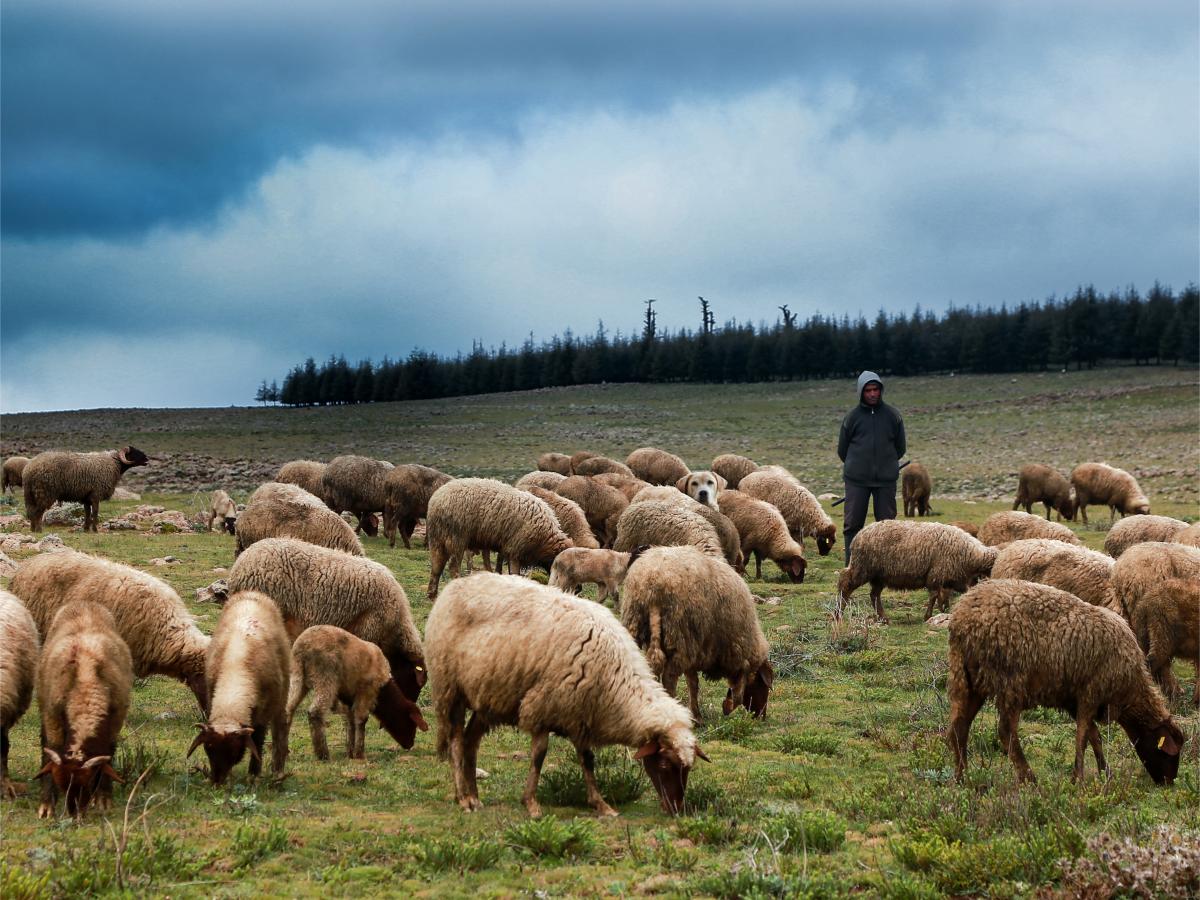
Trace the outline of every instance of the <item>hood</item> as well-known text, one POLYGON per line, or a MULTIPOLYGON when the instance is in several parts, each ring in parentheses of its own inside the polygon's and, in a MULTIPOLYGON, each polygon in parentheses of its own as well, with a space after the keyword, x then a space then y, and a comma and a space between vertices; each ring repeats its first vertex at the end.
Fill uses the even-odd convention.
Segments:
POLYGON ((856 397, 858 402, 862 403, 862 392, 867 383, 873 381, 878 382, 881 387, 881 400, 884 389, 884 383, 881 377, 873 371, 865 370, 860 375, 857 380, 856 397))

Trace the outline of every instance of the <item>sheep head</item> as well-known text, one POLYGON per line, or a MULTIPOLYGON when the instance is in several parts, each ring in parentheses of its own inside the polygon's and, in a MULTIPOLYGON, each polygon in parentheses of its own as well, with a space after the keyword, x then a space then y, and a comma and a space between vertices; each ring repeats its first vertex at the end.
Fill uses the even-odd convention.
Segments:
POLYGON ((128 446, 116 452, 116 459, 121 464, 122 473, 129 468, 148 464, 150 460, 148 456, 142 451, 132 446, 128 446))
POLYGON ((1177 774, 1182 747, 1186 739, 1181 729, 1169 717, 1151 728, 1132 726, 1122 723, 1138 755, 1151 778, 1156 784, 1167 785, 1172 784, 1177 774))
POLYGON ((405 749, 411 749, 415 742, 416 730, 427 731, 429 727, 416 703, 406 697, 394 680, 389 679, 379 690, 373 712, 383 729, 405 749))
POLYGON ((780 559, 776 562, 792 583, 803 583, 806 567, 806 561, 802 555, 792 555, 780 559))
POLYGON ((695 757, 709 760, 692 738, 691 754, 674 746, 668 737, 652 739, 637 750, 633 758, 641 761, 659 797, 661 809, 669 815, 678 815, 683 809, 685 792, 691 766, 695 757))
POLYGON ((236 535, 236 517, 228 517, 224 517, 224 527, 227 533, 231 535, 236 535))
POLYGON ((394 654, 388 657, 392 678, 405 697, 415 702, 428 678, 425 666, 424 659, 419 657, 411 659, 402 655, 394 654))
POLYGON ((379 532, 379 520, 375 513, 371 512, 359 516, 359 524, 362 531, 365 535, 372 537, 377 536, 379 532))
MULTIPOLYGON (((774 669, 769 662, 764 662, 757 672, 751 677, 745 681, 741 695, 740 705, 744 706, 756 718, 765 717, 765 712, 775 677, 774 669)), ((724 715, 730 715, 738 704, 731 687, 727 692, 722 708, 724 715)))
POLYGON ((832 523, 820 530, 815 536, 819 555, 826 556, 829 554, 836 542, 836 525, 832 523))
POLYGON ((210 778, 214 785, 220 785, 225 782, 234 766, 238 764, 249 748, 252 756, 261 763, 261 756, 258 748, 253 739, 254 728, 245 726, 227 730, 219 730, 208 724, 197 724, 198 732, 187 754, 189 758, 198 747, 203 746, 210 765, 210 778))
POLYGON ((111 766, 111 755, 102 755, 84 759, 82 754, 68 754, 66 759, 50 748, 43 747, 47 761, 35 778, 50 777, 59 791, 65 794, 67 813, 74 817, 82 817, 90 803, 101 776, 106 776, 121 784, 126 783, 111 766))

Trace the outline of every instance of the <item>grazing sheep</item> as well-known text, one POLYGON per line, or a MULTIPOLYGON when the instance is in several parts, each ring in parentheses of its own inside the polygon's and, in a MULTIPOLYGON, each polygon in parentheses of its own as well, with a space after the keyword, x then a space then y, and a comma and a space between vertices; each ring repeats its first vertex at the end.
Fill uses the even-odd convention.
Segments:
POLYGON ((793 584, 803 582, 806 565, 802 546, 792 538, 782 514, 773 505, 749 496, 738 490, 722 490, 718 498, 721 512, 733 522, 739 536, 744 559, 748 561, 752 553, 755 561, 755 578, 762 579, 761 567, 763 556, 775 562, 793 584))
POLYGON ((1172 542, 1178 534, 1188 527, 1187 523, 1167 516, 1138 514, 1127 517, 1115 523, 1106 535, 1104 543, 1104 552, 1115 559, 1121 556, 1123 552, 1135 544, 1151 541, 1158 542, 1172 542))
POLYGON ((638 492, 650 484, 639 478, 628 476, 618 473, 600 473, 599 475, 591 476, 593 480, 617 489, 631 502, 638 492))
POLYGON ((8 772, 9 733, 28 709, 32 697, 36 676, 39 647, 38 630, 29 612, 14 594, 0 589, 0 792, 6 798, 13 798, 18 794, 8 772))
POLYGON ((256 542, 269 538, 281 537, 294 538, 360 556, 366 555, 352 527, 339 515, 331 510, 316 497, 297 485, 268 481, 255 490, 238 519, 236 528, 235 558, 256 542))
POLYGON ((395 467, 387 472, 384 481, 384 496, 383 517, 384 533, 390 547, 394 547, 397 530, 406 549, 411 547, 411 537, 419 519, 426 517, 429 500, 433 493, 453 478, 434 468, 416 464, 406 464, 395 467))
POLYGON ((29 462, 29 458, 24 456, 11 456, 4 461, 2 469, 2 492, 15 492, 15 488, 23 486, 22 476, 25 465, 29 462))
POLYGON ((717 473, 706 470, 686 474, 676 481, 675 485, 678 490, 697 502, 714 510, 718 509, 717 498, 721 490, 727 488, 727 481, 717 473))
POLYGON ((1014 510, 1023 505, 1026 513, 1031 513, 1033 503, 1042 502, 1045 508, 1046 519, 1049 520, 1052 507, 1057 513, 1059 522, 1064 518, 1070 521, 1074 521, 1076 509, 1075 500, 1070 482, 1066 477, 1051 467, 1040 464, 1027 464, 1020 469, 1017 494, 1012 509, 1014 510))
POLYGON ((231 535, 236 533, 237 506, 226 491, 218 489, 211 495, 209 516, 206 529, 211 532, 215 530, 224 530, 231 535))
POLYGON ((449 482, 435 492, 428 505, 426 540, 430 553, 431 571, 427 595, 431 602, 436 599, 440 577, 449 560, 452 578, 457 576, 464 552, 496 550, 507 560, 510 574, 515 574, 521 567, 536 565, 549 570, 556 555, 573 544, 560 527, 553 511, 546 503, 533 495, 491 479, 465 478, 449 482))
POLYGON ((374 514, 385 509, 385 479, 394 466, 389 462, 356 455, 345 455, 334 458, 326 467, 323 478, 323 495, 331 509, 338 513, 349 511, 357 518, 361 529, 367 536, 375 536, 378 532, 377 520, 374 514))
POLYGON ((527 473, 517 480, 513 485, 518 489, 525 489, 536 486, 548 490, 553 490, 568 477, 553 471, 536 471, 527 473))
POLYGON ((603 817, 617 814, 602 798, 595 780, 593 748, 614 744, 635 747, 666 812, 676 814, 682 809, 688 774, 697 757, 706 758, 696 743, 687 711, 658 684, 630 635, 605 607, 517 577, 481 573, 453 582, 431 612, 425 629, 438 729, 438 754, 450 759, 457 803, 468 812, 481 807, 476 784, 476 763, 479 744, 486 731, 498 725, 512 725, 531 735, 531 765, 522 800, 530 816, 541 814, 535 795, 551 732, 564 736, 574 745, 585 776, 589 804, 603 817))
POLYGON ((619 592, 630 565, 644 548, 638 547, 629 552, 577 547, 567 549, 557 556, 551 569, 549 585, 570 594, 575 594, 580 586, 587 583, 595 583, 598 588, 598 602, 603 603, 610 595, 618 606, 620 599, 619 592))
POLYGON ((570 456, 570 474, 574 474, 576 466, 585 460, 600 455, 590 451, 578 451, 570 456))
POLYGON ((1200 585, 1200 549, 1172 542, 1144 542, 1132 546, 1115 561, 1110 582, 1112 597, 1112 607, 1122 614, 1127 621, 1132 621, 1134 611, 1144 597, 1153 591, 1155 586, 1175 579, 1190 580, 1200 585))
POLYGON ((1150 514, 1150 504, 1134 477, 1124 470, 1101 463, 1085 463, 1075 467, 1069 478, 1075 490, 1076 507, 1084 524, 1088 524, 1086 508, 1089 504, 1106 505, 1110 508, 1110 522, 1119 511, 1123 515, 1150 514))
POLYGON ((583 510, 589 524, 602 547, 611 547, 616 535, 617 522, 629 503, 626 495, 616 488, 585 476, 571 476, 554 488, 555 492, 576 502, 583 510))
POLYGON ((1094 605, 1110 606, 1110 584, 1113 568, 1113 560, 1104 554, 1084 547, 1044 538, 1017 540, 1000 546, 990 577, 1019 579, 1049 585, 1066 591, 1094 605))
POLYGON ((166 583, 135 568, 71 550, 45 554, 26 560, 11 579, 9 589, 20 598, 31 614, 41 633, 45 633, 59 608, 72 601, 95 601, 111 610, 119 634, 132 655, 135 676, 141 678, 156 674, 176 678, 188 686, 203 710, 207 709, 207 689, 205 681, 205 656, 211 639, 199 631, 178 594, 166 583))
POLYGON ((1124 729, 1152 779, 1159 784, 1172 782, 1176 774, 1184 735, 1172 719, 1161 694, 1152 683, 1134 637, 1120 617, 1108 609, 1091 605, 1058 588, 1011 579, 995 579, 979 584, 960 599, 950 617, 948 693, 951 705, 948 743, 955 756, 956 779, 961 780, 965 770, 970 725, 985 701, 993 697, 999 714, 998 739, 1015 766, 1018 781, 1035 781, 1018 739, 1019 717, 1024 710, 1044 706, 1072 713, 1076 721, 1074 779, 1082 778, 1085 746, 1090 742, 1100 771, 1107 769, 1096 722, 1115 721, 1124 729))
POLYGON ((725 559, 740 573, 744 573, 746 557, 742 550, 739 532, 733 521, 714 506, 709 506, 674 488, 663 486, 650 486, 641 490, 634 498, 634 502, 656 501, 663 502, 699 515, 708 521, 717 532, 725 559))
POLYGON ((628 477, 636 477, 629 467, 617 460, 601 456, 592 456, 572 465, 572 471, 574 475, 591 476, 606 473, 622 474, 628 477))
POLYGON ((270 596, 279 608, 291 639, 308 627, 321 624, 335 625, 379 646, 390 663, 393 678, 407 697, 415 702, 425 681, 423 651, 405 591, 386 566, 371 560, 294 539, 280 538, 262 540, 246 550, 233 565, 228 577, 228 591, 257 590, 270 596))
POLYGON ((629 551, 640 545, 657 546, 692 545, 709 555, 722 559, 726 558, 720 537, 714 526, 698 513, 668 502, 649 500, 631 504, 619 519, 613 550, 629 551))
POLYGON ((954 521, 949 524, 962 530, 974 537, 978 537, 979 529, 974 523, 963 521, 954 521))
POLYGON ((274 482, 294 484, 302 488, 318 498, 323 502, 328 503, 328 499, 324 492, 324 476, 326 469, 326 463, 309 460, 296 460, 284 464, 274 478, 274 482))
POLYGON ((816 497, 782 467, 764 467, 742 478, 738 489, 751 496, 772 504, 781 512, 794 539, 802 545, 804 536, 815 537, 819 554, 826 557, 836 543, 837 531, 832 519, 825 513, 816 497))
POLYGON ((730 687, 721 709, 726 716, 742 704, 758 718, 764 715, 775 673, 767 659, 770 648, 758 620, 754 599, 746 584, 735 572, 690 546, 658 547, 645 551, 627 573, 621 621, 645 653, 652 672, 659 676, 667 693, 674 696, 679 676, 684 675, 688 685, 691 711, 696 720, 702 718, 699 703, 699 673, 712 680, 726 678, 730 687))
POLYGON ((550 506, 560 526, 576 548, 599 549, 599 543, 591 530, 583 511, 577 503, 552 491, 534 486, 522 488, 542 500, 550 506))
POLYGON ((928 470, 919 462, 910 462, 904 469, 902 473, 902 494, 905 516, 910 517, 918 515, 923 517, 931 514, 930 499, 932 488, 932 482, 928 470))
POLYGON ((41 532, 44 513, 57 502, 81 502, 84 506, 84 531, 98 532, 99 503, 111 497, 122 475, 130 468, 147 464, 150 460, 144 453, 131 445, 119 450, 91 453, 49 451, 38 454, 27 463, 22 473, 25 508, 32 532, 41 532))
POLYGON ((1145 654, 1149 670, 1166 695, 1174 699, 1181 689, 1171 669, 1173 658, 1188 659, 1195 667, 1197 679, 1192 698, 1193 705, 1200 705, 1200 580, 1193 578, 1172 578, 1165 581, 1149 583, 1132 612, 1130 624, 1138 643, 1145 654))
POLYGON ((571 457, 566 454, 555 452, 546 452, 539 455, 536 462, 538 471, 556 473, 566 476, 571 474, 571 457))
POLYGON ((287 720, 290 729, 297 707, 310 691, 314 695, 307 711, 314 754, 320 760, 327 761, 330 757, 325 731, 325 715, 342 705, 347 719, 347 756, 352 759, 365 759, 365 728, 368 717, 373 713, 382 726, 404 749, 412 749, 415 737, 414 727, 427 732, 428 727, 417 705, 403 694, 392 679, 388 662, 377 645, 363 640, 336 626, 320 625, 306 628, 292 646, 290 684, 287 705, 287 720))
POLYGON ((1174 536, 1173 542, 1192 547, 1200 548, 1200 521, 1189 525, 1174 536))
POLYGON ((212 638, 206 661, 206 673, 209 690, 209 721, 200 726, 187 756, 202 746, 209 761, 211 781, 218 786, 225 782, 234 766, 250 751, 249 774, 254 779, 260 774, 266 730, 270 726, 272 742, 272 772, 276 777, 283 775, 288 753, 289 719, 286 705, 291 667, 290 642, 278 607, 271 598, 254 590, 233 593, 226 601, 212 638))
POLYGON ((944 611, 948 608, 950 591, 964 592, 978 579, 989 576, 998 552, 960 529, 939 523, 885 520, 869 524, 856 536, 850 564, 840 573, 838 584, 838 615, 854 590, 866 583, 871 584, 871 599, 876 615, 884 624, 888 621, 883 611, 881 594, 884 587, 903 590, 926 588, 930 594, 923 618, 929 619, 936 601, 944 611))
POLYGON ((1051 539, 1074 545, 1082 546, 1082 541, 1065 525, 1044 519, 1040 516, 1018 511, 1002 511, 990 515, 979 528, 978 537, 981 542, 989 546, 995 546, 1016 540, 1039 538, 1051 539))
POLYGON ((673 485, 691 471, 687 465, 679 456, 654 447, 642 447, 630 453, 625 463, 635 476, 652 485, 673 485))
POLYGON ((59 793, 65 793, 68 815, 81 818, 94 798, 99 809, 111 806, 112 781, 124 782, 111 766, 118 736, 127 715, 133 679, 130 651, 119 634, 111 612, 96 602, 72 601, 60 605, 47 632, 37 672, 37 695, 41 718, 41 740, 47 761, 36 777, 43 779, 38 818, 54 817, 59 793))
POLYGON ((722 454, 713 459, 711 466, 711 470, 725 479, 729 489, 739 489, 741 479, 759 469, 759 465, 749 458, 734 454, 722 454))

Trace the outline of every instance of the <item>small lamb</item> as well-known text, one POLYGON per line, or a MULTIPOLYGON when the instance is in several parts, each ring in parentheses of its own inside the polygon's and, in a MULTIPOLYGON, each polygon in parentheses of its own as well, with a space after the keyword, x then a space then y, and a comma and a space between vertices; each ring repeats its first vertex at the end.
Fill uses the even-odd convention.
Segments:
POLYGON ((598 602, 603 603, 610 595, 617 606, 620 602, 619 591, 628 571, 629 566, 645 548, 640 546, 629 552, 578 547, 567 549, 558 555, 552 565, 549 585, 570 594, 576 593, 582 584, 595 583, 598 587, 598 602))

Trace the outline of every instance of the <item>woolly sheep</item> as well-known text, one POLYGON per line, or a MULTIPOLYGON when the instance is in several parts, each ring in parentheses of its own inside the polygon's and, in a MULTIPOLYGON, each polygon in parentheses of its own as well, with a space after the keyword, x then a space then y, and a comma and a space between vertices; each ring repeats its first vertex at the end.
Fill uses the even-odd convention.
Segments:
POLYGON ((513 485, 518 489, 525 489, 536 486, 548 490, 553 490, 566 479, 566 475, 551 471, 536 471, 527 473, 517 480, 513 485))
POLYGON ((112 781, 124 782, 111 766, 118 736, 127 715, 133 679, 131 652, 119 635, 111 612, 96 602, 70 601, 59 607, 47 632, 37 671, 37 694, 41 720, 41 739, 46 762, 36 777, 43 779, 38 818, 54 817, 59 793, 65 793, 68 814, 80 818, 94 799, 98 808, 105 809, 111 805, 112 781))
POLYGON ((1139 514, 1127 517, 1113 524, 1105 538, 1103 551, 1115 559, 1120 557, 1127 549, 1135 544, 1149 541, 1162 542, 1172 542, 1179 533, 1188 527, 1186 522, 1166 516, 1139 514))
POLYGON ((711 465, 711 470, 720 475, 726 480, 729 489, 739 489, 739 485, 742 478, 758 470, 759 465, 749 458, 734 454, 723 454, 714 458, 711 465))
POLYGON ((920 462, 910 462, 904 469, 902 473, 902 494, 905 517, 926 516, 931 514, 929 503, 932 489, 932 482, 928 470, 920 462))
POLYGON ((27 463, 22 474, 25 508, 32 532, 41 532, 44 513, 57 502, 81 502, 84 506, 84 531, 98 532, 99 502, 111 498, 122 475, 130 468, 147 464, 150 460, 144 453, 131 445, 119 450, 91 453, 49 451, 38 454, 27 463))
POLYGON ((1200 579, 1171 578, 1165 581, 1149 583, 1131 614, 1130 626, 1146 658, 1149 670, 1168 697, 1176 697, 1181 690, 1172 670, 1172 659, 1179 658, 1189 660, 1193 665, 1197 678, 1192 697, 1193 705, 1200 705, 1200 579))
POLYGON ((625 581, 621 620, 645 653, 652 672, 659 676, 668 694, 674 695, 680 674, 686 677, 692 714, 699 721, 699 673, 710 679, 726 678, 730 687, 721 709, 726 716, 743 704, 756 718, 764 715, 775 673, 767 659, 770 648, 758 621, 754 599, 744 581, 734 571, 689 546, 655 548, 645 551, 631 567, 625 581))
POLYGON ((557 556, 551 569, 548 585, 568 593, 576 593, 580 586, 587 583, 595 583, 598 588, 598 602, 603 603, 610 595, 619 606, 620 587, 624 581, 630 564, 638 555, 642 548, 636 548, 628 553, 613 550, 576 547, 567 549, 557 556))
POLYGON ((623 494, 630 503, 634 496, 642 489, 651 485, 642 479, 617 473, 601 473, 590 477, 594 481, 615 488, 623 494))
POLYGON ((576 466, 585 460, 600 455, 590 451, 578 451, 569 457, 570 469, 569 474, 573 474, 576 466))
POLYGON ((970 725, 985 701, 993 697, 997 707, 999 740, 1014 764, 1019 782, 1035 780, 1021 747, 1017 731, 1022 711, 1042 706, 1068 711, 1076 720, 1074 779, 1082 778, 1085 745, 1090 743, 1101 771, 1106 768, 1096 721, 1115 721, 1125 730, 1149 774, 1158 783, 1170 783, 1176 776, 1184 735, 1172 719, 1161 694, 1152 683, 1133 635, 1118 615, 1053 587, 1010 579, 993 579, 980 584, 961 597, 950 617, 948 694, 950 701, 950 722, 947 739, 955 758, 956 778, 961 779, 965 770, 970 725))
POLYGON ((542 500, 550 506, 561 528, 570 539, 574 547, 595 549, 599 547, 599 543, 592 532, 582 509, 577 503, 552 491, 535 486, 531 486, 522 489, 542 500))
POLYGON ((1115 561, 1110 582, 1113 608, 1117 609, 1128 621, 1132 621, 1134 611, 1143 598, 1154 590, 1156 585, 1175 579, 1189 580, 1200 585, 1200 549, 1171 542, 1143 542, 1132 546, 1115 561))
POLYGON ((780 510, 794 539, 800 544, 807 535, 815 538, 819 555, 827 556, 836 542, 836 527, 830 517, 824 512, 815 496, 797 480, 781 467, 767 467, 742 477, 738 489, 751 496, 770 503, 780 510))
POLYGON ((307 709, 314 754, 319 760, 327 761, 330 756, 325 734, 325 716, 339 705, 343 707, 347 721, 347 756, 352 759, 365 759, 365 728, 368 717, 373 713, 385 730, 407 750, 414 744, 414 726, 425 732, 428 726, 415 703, 404 696, 392 679, 388 662, 377 645, 363 640, 336 626, 320 625, 305 629, 292 645, 287 717, 289 729, 299 704, 311 690, 313 698, 307 709))
POLYGON ((449 560, 452 579, 457 575, 462 556, 468 550, 497 550, 508 562, 510 575, 524 566, 537 565, 549 570, 556 555, 572 545, 569 537, 562 531, 552 509, 543 501, 533 495, 492 479, 466 478, 452 481, 437 490, 429 501, 425 541, 429 547, 431 571, 427 596, 432 602, 437 598, 440 577, 449 560))
POLYGON ((601 456, 591 456, 571 466, 574 475, 590 476, 605 473, 613 473, 620 474, 630 477, 636 477, 630 468, 620 461, 601 456))
POLYGON ((1192 547, 1200 548, 1200 521, 1190 525, 1186 528, 1178 532, 1173 539, 1173 542, 1192 547))
POLYGON ((674 488, 663 486, 650 486, 641 490, 634 498, 634 502, 657 501, 666 503, 699 515, 708 521, 716 531, 721 544, 722 552, 727 562, 739 572, 744 572, 746 558, 742 550, 739 532, 732 520, 717 509, 704 504, 674 488))
POLYGON ((331 509, 338 513, 349 511, 358 519, 360 528, 367 536, 375 536, 378 532, 377 520, 374 514, 384 509, 385 503, 384 483, 387 475, 395 467, 389 462, 356 455, 344 455, 335 458, 327 465, 323 477, 323 495, 331 509))
POLYGON ((978 537, 981 542, 989 546, 995 546, 1016 540, 1042 538, 1057 540, 1074 545, 1082 546, 1082 541, 1065 525, 1044 519, 1040 516, 1018 511, 1002 511, 990 515, 979 528, 978 537))
POLYGON ((727 481, 720 475, 711 471, 706 470, 688 473, 676 480, 675 485, 678 490, 697 502, 716 510, 718 506, 717 499, 719 492, 727 487, 727 481))
POLYGON ((1017 579, 1049 585, 1066 591, 1093 605, 1108 606, 1110 601, 1110 584, 1113 568, 1113 560, 1104 554, 1081 546, 1072 545, 1056 540, 1040 538, 1013 541, 1000 547, 990 577, 1017 579))
POLYGON ((792 538, 782 514, 772 505, 736 490, 727 490, 720 492, 718 501, 722 513, 732 521, 740 538, 742 553, 746 561, 753 554, 755 561, 755 578, 762 579, 761 566, 764 556, 774 562, 794 584, 802 582, 807 564, 803 552, 803 547, 792 538))
POLYGON ((226 491, 218 489, 211 495, 208 521, 206 527, 208 531, 224 530, 231 534, 236 534, 236 528, 237 506, 226 491))
POLYGON ((555 452, 546 452, 539 455, 537 459, 537 469, 541 471, 555 473, 566 476, 571 474, 571 457, 566 454, 555 452))
POLYGON ((689 473, 690 469, 679 456, 654 447, 642 447, 630 453, 626 460, 626 464, 635 477, 654 485, 672 485, 689 473))
POLYGON ((2 492, 15 492, 15 488, 22 487, 22 475, 25 465, 29 462, 29 458, 24 456, 11 456, 4 461, 2 469, 2 492))
POLYGON ((640 545, 659 546, 693 545, 710 556, 726 559, 720 538, 715 528, 699 514, 681 507, 674 503, 649 500, 631 504, 620 517, 613 549, 620 551, 629 551, 640 545))
POLYGON ((252 778, 260 775, 266 730, 270 726, 272 743, 272 772, 276 777, 283 775, 288 753, 289 721, 286 704, 291 666, 290 642, 278 607, 269 596, 253 590, 233 593, 226 601, 212 638, 206 661, 206 674, 209 690, 209 713, 207 723, 201 725, 187 755, 202 746, 209 761, 211 782, 221 786, 249 748, 250 753, 249 772, 252 778))
POLYGON ((131 653, 135 676, 164 675, 181 680, 193 693, 202 709, 206 710, 205 656, 211 639, 199 631, 183 602, 173 588, 164 582, 135 568, 72 550, 64 550, 51 554, 44 554, 25 561, 11 579, 9 589, 20 598, 31 614, 40 631, 45 634, 57 610, 70 601, 94 601, 111 610, 119 634, 131 653))
POLYGON ((954 521, 949 524, 962 530, 974 537, 978 537, 979 529, 974 523, 963 521, 954 521))
POLYGON ((426 517, 429 500, 433 493, 444 484, 452 480, 450 476, 434 468, 416 464, 404 464, 389 470, 384 479, 384 494, 383 519, 384 533, 390 547, 394 547, 397 530, 406 549, 411 548, 411 538, 419 519, 426 517))
POLYGON ((939 523, 886 520, 871 523, 855 537, 850 563, 840 574, 838 582, 838 613, 859 586, 870 582, 872 604, 879 619, 886 623, 881 600, 882 588, 906 590, 926 588, 930 594, 923 618, 929 619, 936 601, 944 609, 948 609, 950 591, 963 592, 978 579, 989 575, 997 555, 997 550, 987 546, 960 529, 939 523))
POLYGON ((570 476, 554 488, 555 492, 574 501, 582 508, 590 526, 602 547, 611 547, 616 535, 617 521, 630 502, 623 492, 616 488, 585 476, 570 476))
POLYGON ((32 697, 36 676, 39 647, 38 630, 29 612, 14 594, 0 589, 0 793, 7 798, 14 798, 18 792, 9 777, 8 758, 10 744, 9 733, 28 709, 32 697))
POLYGON ((1040 464, 1027 464, 1020 469, 1017 494, 1012 509, 1014 510, 1023 505, 1026 513, 1031 513, 1033 503, 1040 502, 1044 503, 1046 519, 1049 520, 1052 507, 1057 511, 1059 522, 1064 518, 1073 522, 1076 510, 1075 500, 1071 485, 1068 479, 1052 467, 1040 464))
POLYGON ((1123 515, 1150 513, 1150 504, 1134 477, 1124 470, 1101 463, 1085 463, 1075 467, 1069 478, 1075 490, 1076 506, 1084 524, 1088 523, 1086 508, 1089 504, 1106 505, 1110 508, 1110 522, 1118 511, 1123 515))
POLYGON ((273 480, 277 482, 295 484, 328 504, 328 500, 324 492, 324 476, 326 468, 326 463, 309 460, 296 460, 284 464, 280 469, 273 480))
POLYGON ((257 488, 239 517, 236 526, 235 558, 256 542, 269 538, 283 537, 301 540, 360 556, 365 555, 362 545, 351 526, 339 515, 331 510, 315 496, 297 485, 274 482, 267 482, 257 488))
POLYGON ((603 817, 617 814, 601 797, 594 774, 594 748, 618 743, 635 748, 655 788, 664 811, 675 814, 682 809, 688 774, 697 757, 705 758, 692 732, 688 712, 659 685, 630 635, 605 607, 517 577, 481 573, 453 582, 429 615, 425 633, 438 726, 437 749, 443 758, 449 755, 458 805, 469 812, 481 807, 476 784, 476 759, 483 734, 496 725, 512 725, 531 735, 531 765, 522 800, 531 816, 541 815, 535 794, 551 731, 567 738, 574 745, 585 776, 589 804, 603 817))
POLYGON ((275 538, 257 542, 238 558, 228 575, 228 593, 253 589, 266 594, 276 601, 291 639, 312 625, 333 624, 381 647, 399 687, 410 700, 416 700, 425 681, 424 654, 405 591, 387 567, 372 560, 293 539, 275 538))

